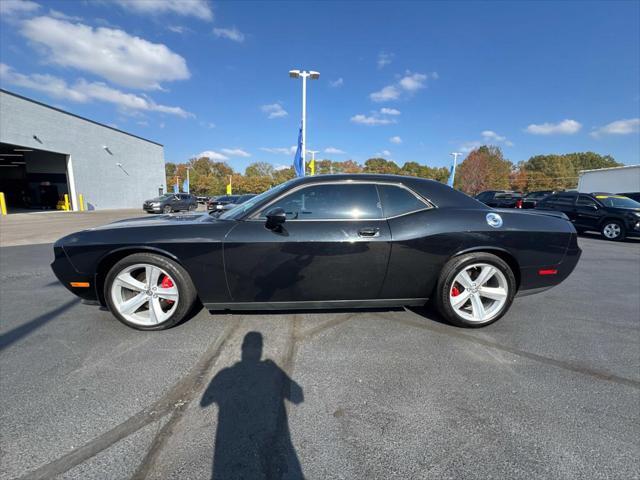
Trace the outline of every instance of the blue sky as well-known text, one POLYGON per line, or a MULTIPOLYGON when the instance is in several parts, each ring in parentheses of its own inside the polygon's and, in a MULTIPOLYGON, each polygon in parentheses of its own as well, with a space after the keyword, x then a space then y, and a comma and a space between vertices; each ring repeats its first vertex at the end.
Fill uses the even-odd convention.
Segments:
POLYGON ((631 165, 640 161, 640 2, 209 2, 205 0, 122 0, 72 1, 0 0, 0 83, 1 87, 165 144, 165 160, 179 163, 203 151, 241 171, 252 161, 267 161, 277 166, 291 164, 300 120, 301 81, 288 79, 287 71, 296 68, 319 70, 321 78, 308 84, 308 149, 321 151, 320 158, 365 160, 378 154, 401 164, 409 160, 432 166, 449 166, 451 151, 467 151, 482 143, 498 144, 514 163, 538 154, 592 150, 631 165))

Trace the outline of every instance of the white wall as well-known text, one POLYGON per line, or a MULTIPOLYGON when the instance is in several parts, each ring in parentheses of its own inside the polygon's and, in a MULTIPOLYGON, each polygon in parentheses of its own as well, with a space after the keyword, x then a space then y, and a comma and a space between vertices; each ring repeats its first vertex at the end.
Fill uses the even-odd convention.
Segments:
POLYGON ((640 192, 640 165, 613 168, 580 172, 578 187, 578 191, 586 193, 597 192, 622 193, 631 192, 640 192))

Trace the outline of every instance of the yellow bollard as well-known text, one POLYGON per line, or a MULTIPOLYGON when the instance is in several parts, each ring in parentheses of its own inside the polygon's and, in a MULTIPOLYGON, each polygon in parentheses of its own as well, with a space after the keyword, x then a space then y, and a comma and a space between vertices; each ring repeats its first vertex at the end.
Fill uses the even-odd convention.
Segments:
POLYGON ((6 216, 7 214, 6 204, 5 197, 3 192, 0 192, 0 213, 2 216, 6 216))
POLYGON ((64 194, 64 210, 66 211, 70 211, 69 198, 68 194, 64 194))
POLYGON ((79 209, 80 211, 84 211, 85 210, 84 205, 84 199, 83 194, 79 194, 78 197, 79 205, 79 209))

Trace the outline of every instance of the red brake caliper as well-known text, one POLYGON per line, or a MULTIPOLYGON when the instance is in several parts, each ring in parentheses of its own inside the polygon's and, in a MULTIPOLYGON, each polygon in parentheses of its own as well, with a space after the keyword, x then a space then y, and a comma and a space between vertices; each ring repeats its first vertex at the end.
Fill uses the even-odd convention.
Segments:
MULTIPOLYGON (((160 284, 161 288, 170 288, 174 286, 173 282, 172 281, 168 276, 164 275, 160 284)), ((173 300, 165 299, 165 301, 169 304, 173 304, 174 302, 173 300)))
POLYGON ((451 290, 451 296, 455 297, 459 295, 460 295, 460 293, 459 289, 455 286, 453 286, 451 290))

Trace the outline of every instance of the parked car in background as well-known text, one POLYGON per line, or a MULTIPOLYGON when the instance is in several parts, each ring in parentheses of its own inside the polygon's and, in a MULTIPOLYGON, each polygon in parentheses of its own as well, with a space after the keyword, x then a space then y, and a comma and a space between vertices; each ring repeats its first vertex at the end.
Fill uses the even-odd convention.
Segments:
POLYGON ((197 200, 198 204, 205 204, 209 201, 209 197, 205 196, 197 196, 197 200))
POLYGON ((475 197, 475 198, 488 206, 495 208, 522 208, 523 204, 523 195, 519 192, 500 190, 483 191, 475 197))
POLYGON ((640 192, 627 192, 625 193, 617 193, 616 195, 624 196, 631 199, 637 201, 635 202, 640 202, 640 192))
POLYGON ((192 211, 197 209, 197 200, 195 196, 187 193, 168 193, 158 197, 145 201, 143 205, 143 210, 149 213, 163 213, 167 214, 172 212, 185 210, 188 211, 192 211))
POLYGON ((243 195, 239 195, 237 199, 233 202, 227 203, 223 205, 219 208, 212 211, 212 214, 220 214, 229 210, 247 201, 256 196, 256 194, 245 194, 243 195))
POLYGON ((625 196, 606 193, 593 193, 589 194, 574 192, 559 192, 545 198, 537 204, 536 208, 543 210, 553 210, 562 212, 568 216, 578 232, 593 231, 599 231, 607 240, 623 240, 627 234, 640 234, 640 203, 625 196))
POLYGON ((317 309, 359 307, 422 306, 430 298, 446 320, 461 327, 481 327, 496 321, 508 311, 517 294, 523 295, 541 292, 561 283, 574 269, 581 254, 575 229, 562 213, 533 210, 495 210, 435 180, 391 175, 350 174, 300 177, 281 184, 216 217, 205 213, 185 216, 166 215, 154 223, 135 218, 74 233, 55 242, 53 271, 66 288, 82 299, 101 302, 124 324, 142 330, 161 330, 177 324, 186 317, 198 301, 209 310, 317 309))
POLYGON ((212 197, 207 203, 207 210, 222 210, 224 205, 231 203, 234 204, 239 197, 239 195, 221 195, 223 196, 212 197))
POLYGON ((523 197, 522 208, 525 209, 530 209, 535 208, 538 202, 550 195, 557 193, 552 190, 546 190, 544 191, 538 191, 530 192, 523 197))

